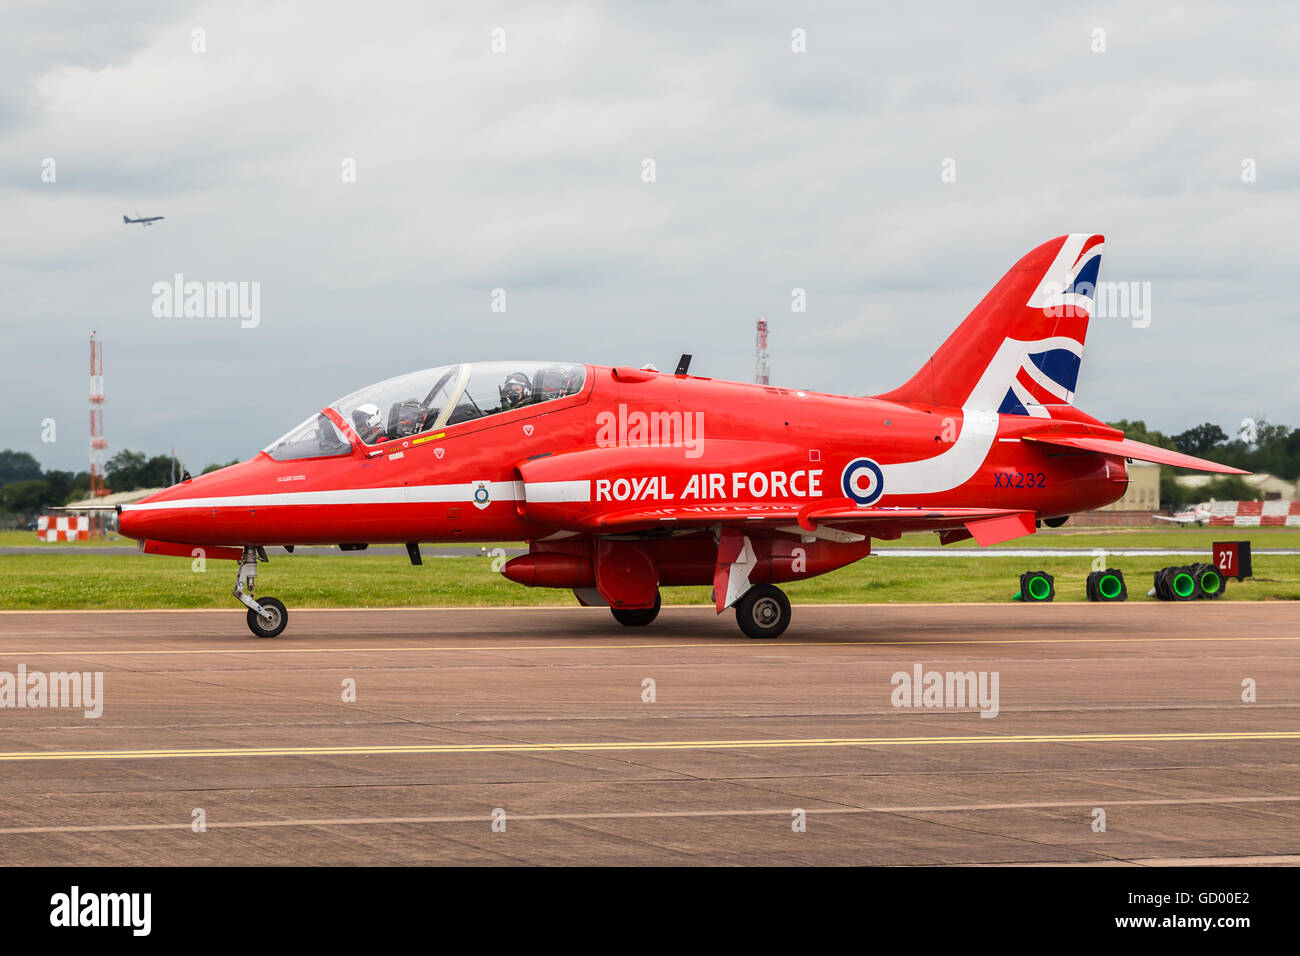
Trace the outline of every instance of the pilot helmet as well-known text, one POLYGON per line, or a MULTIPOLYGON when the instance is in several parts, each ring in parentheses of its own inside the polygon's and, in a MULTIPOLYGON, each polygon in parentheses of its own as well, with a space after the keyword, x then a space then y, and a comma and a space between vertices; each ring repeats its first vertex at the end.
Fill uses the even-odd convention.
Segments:
POLYGON ((367 433, 379 428, 381 424, 380 411, 377 405, 370 403, 365 403, 357 407, 352 414, 353 421, 359 431, 367 433))
POLYGON ((508 375, 501 390, 503 397, 512 397, 516 395, 521 399, 529 397, 532 391, 529 377, 521 372, 515 372, 508 375))

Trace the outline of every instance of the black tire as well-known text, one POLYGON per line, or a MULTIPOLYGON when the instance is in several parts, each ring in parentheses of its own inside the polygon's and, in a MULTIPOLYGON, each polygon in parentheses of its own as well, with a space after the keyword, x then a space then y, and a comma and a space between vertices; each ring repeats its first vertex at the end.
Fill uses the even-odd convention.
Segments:
POLYGON ((754 639, 770 639, 778 637, 788 628, 792 615, 790 602, 781 590, 772 585, 762 584, 751 588, 735 604, 738 625, 747 636, 754 639))
POLYGON ((610 608, 614 618, 622 625, 630 627, 639 627, 648 625, 657 617, 661 604, 660 594, 656 593, 655 602, 652 608, 629 609, 623 608, 610 608))
POLYGON ((1154 581, 1156 597, 1166 601, 1188 601, 1196 599, 1201 596, 1201 590, 1191 567, 1187 566, 1171 566, 1155 572, 1154 581))
POLYGON ((286 627, 288 614, 285 605, 277 599, 270 597, 262 597, 257 599, 259 604, 272 612, 272 620, 268 621, 262 618, 257 612, 250 608, 247 612, 247 621, 250 631, 259 638, 273 638, 279 636, 286 627))
POLYGON ((1207 599, 1217 599, 1222 596, 1226 587, 1226 579, 1213 564, 1205 563, 1200 563, 1189 566, 1198 584, 1198 596, 1207 599))
POLYGON ((1043 570, 1023 573, 1020 579, 1020 590, 1021 600, 1026 603, 1044 603, 1053 601, 1055 596, 1054 583, 1054 577, 1043 570))
POLYGON ((1086 594, 1089 601, 1100 602, 1114 602, 1127 600, 1127 590, 1122 571, 1116 568, 1109 568, 1090 573, 1086 580, 1086 594))

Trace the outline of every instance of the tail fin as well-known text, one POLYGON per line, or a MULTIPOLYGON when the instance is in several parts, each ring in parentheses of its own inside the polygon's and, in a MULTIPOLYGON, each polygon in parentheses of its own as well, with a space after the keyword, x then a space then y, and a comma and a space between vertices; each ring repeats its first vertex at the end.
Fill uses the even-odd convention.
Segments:
POLYGON ((129 224, 130 220, 129 220, 128 216, 124 215, 123 216, 123 221, 124 223, 129 224))
POLYGON ((900 402, 920 403, 1049 418, 1045 404, 1072 404, 1105 239, 1102 235, 1072 234, 1045 242, 1022 258, 993 288, 909 382, 877 398, 900 402))

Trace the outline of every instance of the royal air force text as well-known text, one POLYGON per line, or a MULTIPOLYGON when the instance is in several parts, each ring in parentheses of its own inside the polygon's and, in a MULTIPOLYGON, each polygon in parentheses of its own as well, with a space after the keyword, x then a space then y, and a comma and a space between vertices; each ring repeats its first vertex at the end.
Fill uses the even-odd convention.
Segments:
POLYGON ((822 469, 809 470, 714 473, 695 473, 686 478, 659 475, 595 480, 595 501, 642 501, 649 500, 714 501, 771 498, 780 499, 821 497, 822 469))

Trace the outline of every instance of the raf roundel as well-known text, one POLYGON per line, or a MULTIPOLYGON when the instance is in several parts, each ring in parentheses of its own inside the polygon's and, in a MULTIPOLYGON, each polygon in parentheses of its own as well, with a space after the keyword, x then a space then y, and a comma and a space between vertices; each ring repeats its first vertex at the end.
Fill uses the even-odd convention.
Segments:
POLYGON ((859 505, 866 506, 875 502, 883 495, 883 474, 881 468, 874 460, 867 458, 857 458, 847 464, 842 474, 842 488, 845 495, 853 500, 859 505))

